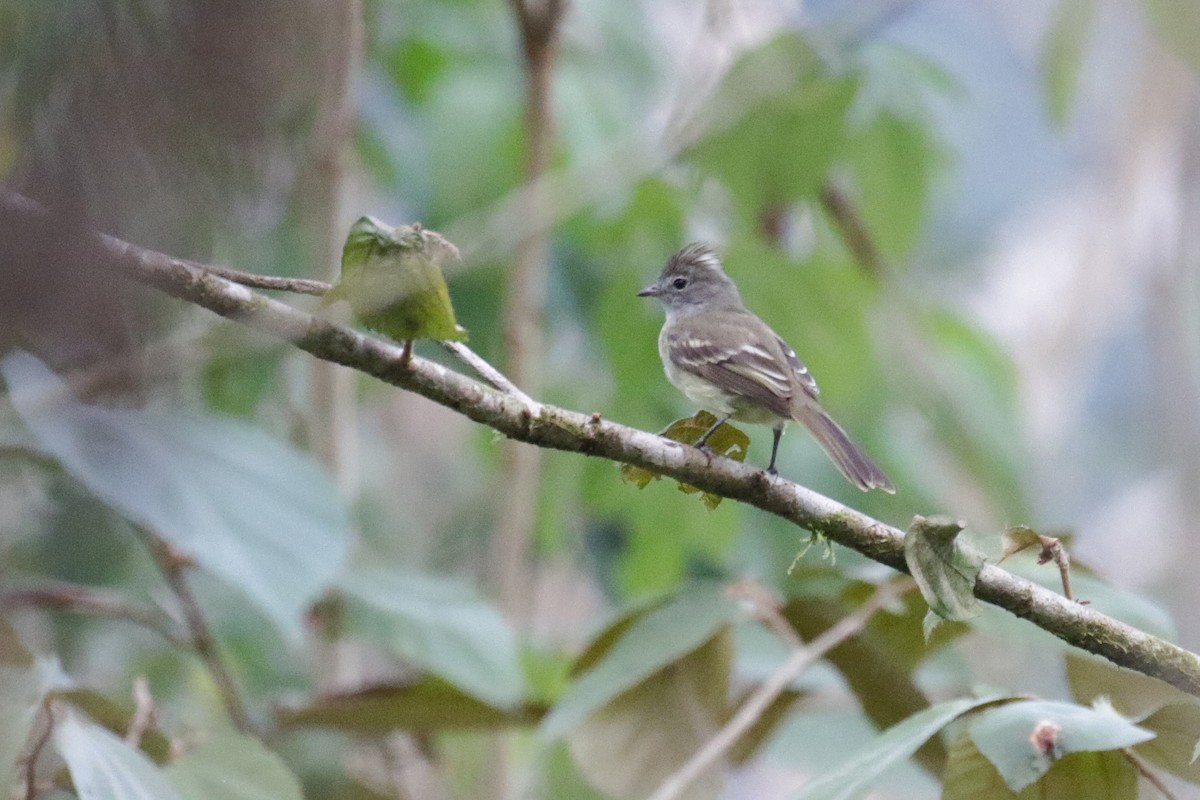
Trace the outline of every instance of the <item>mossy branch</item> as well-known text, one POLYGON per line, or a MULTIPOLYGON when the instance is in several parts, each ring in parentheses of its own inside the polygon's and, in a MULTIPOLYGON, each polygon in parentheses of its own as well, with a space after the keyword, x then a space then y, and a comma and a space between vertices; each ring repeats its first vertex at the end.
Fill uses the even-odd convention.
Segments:
MULTIPOLYGON (((654 470, 709 492, 752 505, 900 571, 906 571, 902 531, 806 488, 747 464, 712 458, 696 449, 590 414, 563 409, 493 388, 431 361, 414 356, 405 362, 401 347, 309 314, 218 276, 203 265, 167 256, 108 236, 94 236, 99 261, 126 276, 172 296, 287 341, 318 358, 343 365, 429 399, 509 437, 541 447, 580 453, 654 470)), ((978 598, 1021 617, 1068 643, 1200 697, 1200 656, 1071 600, 989 563, 978 574, 974 591, 978 598)), ((19 195, 0 191, 0 225, 27 225, 44 220, 45 210, 19 195)))

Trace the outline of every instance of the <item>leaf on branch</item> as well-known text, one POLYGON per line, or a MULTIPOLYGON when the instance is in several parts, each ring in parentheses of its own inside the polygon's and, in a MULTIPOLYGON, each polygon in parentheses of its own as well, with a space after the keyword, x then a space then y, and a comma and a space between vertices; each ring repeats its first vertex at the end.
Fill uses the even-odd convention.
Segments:
POLYGON ((466 341, 468 332, 457 323, 442 271, 443 264, 460 258, 457 248, 439 233, 423 229, 419 223, 394 227, 365 215, 352 226, 344 244, 340 278, 326 297, 326 303, 341 299, 347 300, 356 318, 368 328, 398 341, 418 339, 466 341))
POLYGON ((979 614, 980 605, 974 594, 975 580, 984 561, 982 556, 958 536, 965 527, 962 523, 943 517, 925 518, 917 515, 906 534, 904 546, 906 563, 930 609, 940 618, 951 621, 965 621, 979 614))
POLYGON ((1025 526, 1009 527, 1002 536, 1003 549, 1000 562, 1015 554, 1031 547, 1040 547, 1037 562, 1041 566, 1053 560, 1059 569, 1063 585, 1064 596, 1068 599, 1074 599, 1070 581, 1070 558, 1062 541, 1058 538, 1042 535, 1025 526))
MULTIPOLYGON (((713 453, 744 463, 750 440, 748 436, 738 428, 726 422, 719 426, 708 438, 706 445, 713 453)), ((699 411, 696 415, 675 421, 657 435, 684 444, 693 445, 717 421, 717 417, 706 411, 699 411)), ((634 484, 639 488, 645 488, 650 482, 662 478, 661 474, 653 470, 626 464, 620 466, 621 479, 634 484)), ((704 505, 713 511, 724 498, 708 492, 703 492, 695 486, 681 482, 678 489, 687 494, 699 494, 704 505)))
POLYGON ((1042 777, 1056 761, 1071 753, 1116 750, 1153 739, 1155 734, 1134 724, 1115 712, 1110 705, 1098 703, 1092 708, 1069 703, 1046 701, 1019 701, 986 711, 971 724, 970 735, 973 742, 995 767, 1012 791, 1019 792, 1042 777))

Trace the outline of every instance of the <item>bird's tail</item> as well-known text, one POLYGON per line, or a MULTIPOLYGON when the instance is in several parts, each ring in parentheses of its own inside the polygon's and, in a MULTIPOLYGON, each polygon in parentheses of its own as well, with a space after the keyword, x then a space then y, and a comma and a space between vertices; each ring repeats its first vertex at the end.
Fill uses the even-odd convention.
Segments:
POLYGON ((895 487, 884 473, 849 437, 845 432, 815 401, 798 404, 794 411, 795 419, 806 427, 847 480, 863 491, 877 488, 894 495, 895 487))

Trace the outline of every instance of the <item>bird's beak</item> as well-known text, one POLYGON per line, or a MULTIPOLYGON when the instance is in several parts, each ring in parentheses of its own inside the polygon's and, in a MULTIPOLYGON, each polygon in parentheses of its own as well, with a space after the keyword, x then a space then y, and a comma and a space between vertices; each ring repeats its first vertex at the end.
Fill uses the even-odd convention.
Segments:
POLYGON ((656 297, 660 295, 661 291, 657 284, 646 287, 637 293, 637 297, 656 297))

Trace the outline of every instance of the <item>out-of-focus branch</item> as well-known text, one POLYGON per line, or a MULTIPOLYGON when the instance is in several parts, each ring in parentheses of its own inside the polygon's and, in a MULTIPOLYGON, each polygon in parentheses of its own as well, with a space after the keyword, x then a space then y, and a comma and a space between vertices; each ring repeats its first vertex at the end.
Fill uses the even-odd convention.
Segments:
POLYGON ((155 632, 172 644, 186 647, 190 645, 188 634, 162 610, 154 606, 139 603, 112 591, 61 581, 43 581, 33 585, 0 589, 0 610, 28 607, 70 612, 127 621, 155 632))
POLYGON ((680 769, 668 776, 651 796, 649 800, 674 800, 684 793, 690 785, 728 751, 758 720, 771 703, 784 692, 793 681, 837 646, 860 633, 872 616, 901 594, 916 587, 910 579, 883 584, 857 609, 833 625, 806 645, 796 643, 796 634, 784 623, 788 633, 781 636, 791 649, 791 655, 751 693, 724 726, 689 759, 680 769))
MULTIPOLYGON (((400 347, 299 310, 209 273, 203 266, 151 251, 109 236, 92 236, 95 256, 104 266, 163 292, 279 338, 319 358, 338 363, 427 398, 507 436, 541 447, 593 456, 650 469, 715 494, 752 505, 897 570, 905 571, 904 532, 783 478, 769 475, 755 466, 721 458, 641 430, 544 403, 529 403, 518 396, 498 391, 436 363, 416 356, 404 364, 400 347)), ((978 573, 974 589, 976 596, 1042 628, 1067 643, 1200 697, 1200 656, 988 563, 978 573)), ((0 225, 21 225, 46 212, 24 197, 0 190, 0 225)))
POLYGON ((858 210, 844 191, 831 181, 827 181, 821 188, 819 197, 822 206, 833 221, 847 248, 867 274, 875 278, 881 277, 884 269, 884 261, 858 210))
POLYGON ((213 679, 222 702, 233 726, 242 733, 254 734, 255 730, 245 704, 230 671, 221 655, 196 598, 188 585, 185 572, 191 563, 178 553, 167 543, 150 532, 146 532, 147 545, 168 586, 179 602, 190 636, 190 646, 204 663, 213 679))
MULTIPOLYGON (((362 9, 360 0, 339 0, 327 6, 331 30, 324 40, 334 53, 329 71, 318 88, 325 113, 318 119, 313 138, 314 156, 297 195, 300 202, 300 229, 306 241, 307 274, 332 279, 337 275, 343 233, 339 230, 345 159, 350 150, 355 116, 354 77, 360 65, 362 49, 362 9)), ((353 376, 331 364, 313 364, 309 418, 309 434, 314 450, 332 474, 341 490, 350 494, 356 482, 357 442, 357 414, 353 376)))
MULTIPOLYGON (((507 280, 502 312, 507 373, 516 385, 531 393, 540 394, 540 367, 544 349, 543 321, 549 258, 549 219, 546 187, 542 180, 549 166, 553 133, 551 101, 552 76, 566 0, 510 0, 522 49, 525 81, 523 117, 524 159, 520 217, 524 223, 507 280)), ((502 446, 496 495, 500 500, 499 516, 491 540, 491 562, 495 566, 501 604, 517 624, 523 624, 529 597, 528 551, 535 526, 541 464, 541 450, 511 440, 502 446)))

